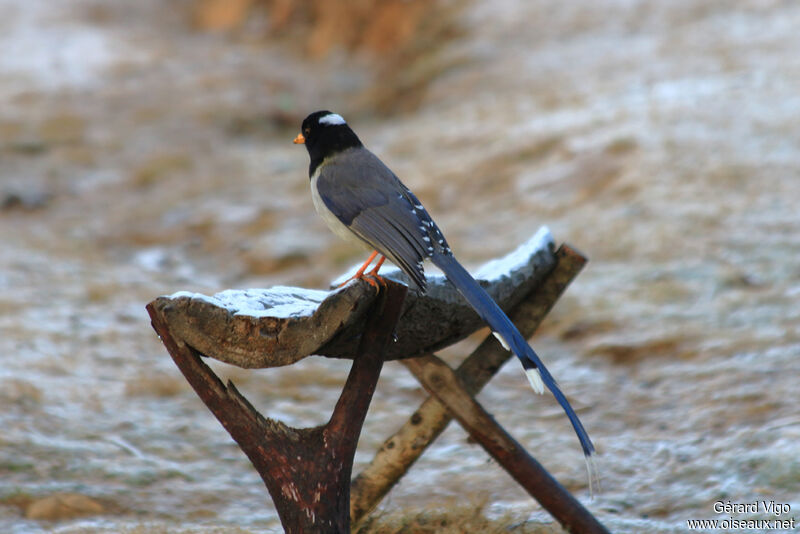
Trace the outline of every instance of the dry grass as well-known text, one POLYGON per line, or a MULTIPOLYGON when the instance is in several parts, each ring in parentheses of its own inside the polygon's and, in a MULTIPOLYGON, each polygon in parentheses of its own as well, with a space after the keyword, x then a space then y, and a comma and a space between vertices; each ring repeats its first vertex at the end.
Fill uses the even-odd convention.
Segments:
POLYGON ((130 398, 141 397, 147 397, 166 398, 173 397, 187 390, 189 387, 182 376, 172 374, 168 375, 147 373, 142 373, 141 375, 125 381, 125 395, 130 398))
POLYGON ((370 64, 375 82, 362 95, 357 108, 369 108, 383 114, 397 113, 418 108, 430 83, 446 71, 462 63, 459 59, 444 59, 441 53, 444 44, 465 34, 459 19, 467 2, 463 0, 363 0, 356 2, 337 0, 311 0, 303 2, 289 2, 285 0, 198 0, 192 6, 192 18, 196 27, 204 31, 238 32, 249 26, 265 26, 259 19, 266 19, 266 32, 270 39, 281 38, 307 58, 314 60, 324 59, 337 51, 343 51, 355 58, 364 59, 370 64))
POLYGON ((486 518, 486 503, 456 505, 445 508, 432 508, 415 511, 405 510, 382 515, 377 514, 368 518, 357 530, 358 534, 454 534, 471 533, 498 534, 504 533, 527 534, 554 534, 564 532, 557 524, 527 521, 512 513, 507 513, 495 519, 486 518))

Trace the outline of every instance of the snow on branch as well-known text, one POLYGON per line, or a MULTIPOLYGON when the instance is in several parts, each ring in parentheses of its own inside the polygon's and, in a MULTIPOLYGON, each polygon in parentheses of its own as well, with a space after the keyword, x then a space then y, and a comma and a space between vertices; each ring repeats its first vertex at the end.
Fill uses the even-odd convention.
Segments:
MULTIPOLYGON (((200 353, 227 363, 246 368, 258 368, 288 365, 312 354, 341 358, 353 358, 367 312, 377 291, 366 282, 353 282, 340 289, 329 291, 280 286, 265 289, 227 290, 211 296, 183 291, 155 299, 152 304, 163 313, 173 333, 200 353)), ((436 350, 464 338, 482 326, 482 322, 441 274, 428 275, 428 292, 423 297, 411 291, 405 301, 403 314, 396 328, 396 340, 387 351, 387 359, 412 357, 436 350)), ((530 239, 505 257, 491 261, 475 272, 476 277, 502 308, 509 309, 523 300, 555 264, 553 237, 547 228, 542 228, 530 239)), ((388 269, 381 274, 396 281, 407 282, 402 271, 388 269)))

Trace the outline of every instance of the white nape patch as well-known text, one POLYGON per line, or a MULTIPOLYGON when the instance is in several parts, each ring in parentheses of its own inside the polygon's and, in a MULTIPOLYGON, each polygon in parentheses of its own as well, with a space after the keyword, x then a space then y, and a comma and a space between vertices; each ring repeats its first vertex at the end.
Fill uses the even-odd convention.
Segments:
POLYGON ((525 373, 528 379, 531 386, 536 393, 540 394, 544 394, 544 385, 540 374, 538 369, 534 368, 525 370, 525 373))
POLYGON ((494 336, 499 342, 505 350, 510 351, 510 347, 504 338, 498 333, 493 331, 492 333, 494 336))
POLYGON ((340 115, 335 113, 331 113, 320 118, 319 120, 319 124, 336 125, 346 124, 346 121, 340 115))

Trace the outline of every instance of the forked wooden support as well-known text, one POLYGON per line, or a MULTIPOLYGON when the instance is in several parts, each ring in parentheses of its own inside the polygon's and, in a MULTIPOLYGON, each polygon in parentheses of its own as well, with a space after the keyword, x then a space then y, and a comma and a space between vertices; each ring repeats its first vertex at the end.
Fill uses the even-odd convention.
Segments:
MULTIPOLYGON (((350 522, 359 524, 454 418, 531 494, 570 532, 583 533, 607 532, 603 526, 532 458, 473 398, 511 356, 490 336, 454 371, 432 353, 463 338, 483 325, 479 319, 442 277, 428 277, 429 292, 424 296, 406 292, 406 287, 390 281, 378 294, 366 283, 358 283, 330 292, 281 287, 264 290, 230 290, 211 296, 182 292, 154 299, 147 307, 154 327, 190 384, 247 455, 264 480, 287 532, 349 532, 350 522), (224 386, 200 357, 210 357, 245 368, 257 368, 287 365, 313 354, 354 360, 347 382, 327 425, 299 430, 260 415, 230 382, 224 386), (401 359, 431 394, 399 431, 389 438, 368 467, 350 482, 353 457, 363 422, 385 359, 401 359)), ((566 244, 555 250, 551 235, 543 228, 533 238, 503 259, 494 261, 479 271, 488 292, 509 314, 524 336, 529 338, 587 259, 566 244)))
POLYGON ((300 429, 290 427, 279 421, 265 418, 238 392, 232 382, 224 385, 193 348, 172 336, 169 326, 159 310, 151 304, 147 306, 153 325, 176 364, 199 396, 243 450, 260 474, 272 497, 286 533, 350 533, 350 481, 354 454, 363 423, 383 365, 385 348, 391 338, 408 288, 393 282, 386 282, 371 309, 345 386, 328 423, 320 427, 300 429))

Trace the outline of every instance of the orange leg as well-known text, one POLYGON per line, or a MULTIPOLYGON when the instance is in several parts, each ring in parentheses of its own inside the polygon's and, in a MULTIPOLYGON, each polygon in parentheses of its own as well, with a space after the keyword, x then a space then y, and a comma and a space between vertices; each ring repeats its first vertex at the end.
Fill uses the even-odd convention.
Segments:
POLYGON ((381 258, 374 269, 367 274, 366 278, 363 273, 378 254, 378 250, 374 250, 365 262, 353 276, 338 286, 342 287, 352 280, 355 279, 363 279, 371 285, 378 287, 378 283, 370 277, 381 278, 377 276, 377 271, 386 259, 382 255, 381 258))
POLYGON ((381 278, 378 274, 379 269, 380 269, 384 262, 385 262, 386 258, 385 256, 381 255, 380 259, 379 260, 375 266, 371 271, 367 273, 367 275, 376 277, 377 278, 381 278))
POLYGON ((378 250, 374 250, 365 262, 356 273, 352 278, 362 278, 366 269, 378 254, 378 250))
POLYGON ((365 280, 372 285, 374 283, 375 287, 377 287, 381 284, 385 283, 383 277, 379 276, 378 272, 382 265, 386 260, 385 256, 381 255, 380 259, 376 264, 374 268, 367 273, 366 274, 365 280))

